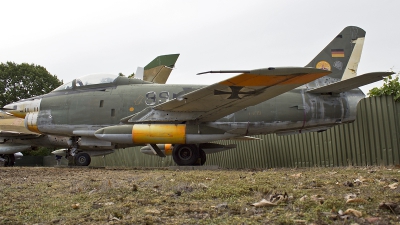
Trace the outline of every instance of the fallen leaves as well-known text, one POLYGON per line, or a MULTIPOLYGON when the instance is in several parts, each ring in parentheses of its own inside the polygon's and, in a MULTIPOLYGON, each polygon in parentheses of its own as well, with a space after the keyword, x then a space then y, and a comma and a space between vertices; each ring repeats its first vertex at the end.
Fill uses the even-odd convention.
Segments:
POLYGON ((391 183, 393 184, 388 185, 389 188, 393 190, 396 189, 397 189, 398 185, 397 181, 396 183, 391 183))
POLYGON ((361 176, 359 178, 355 179, 353 183, 358 184, 356 185, 360 185, 367 181, 367 179, 366 179, 361 176))
POLYGON ((373 223, 372 224, 377 222, 381 220, 381 218, 379 217, 368 217, 364 219, 366 219, 366 221, 368 221, 369 223, 373 223))
POLYGON ((110 214, 108 217, 108 221, 120 221, 120 219, 110 214))
POLYGON ((349 208, 344 212, 341 210, 340 210, 337 212, 334 211, 334 210, 330 212, 323 212, 324 215, 328 218, 332 220, 343 219, 341 220, 346 220, 351 217, 355 217, 359 218, 363 216, 362 212, 351 208, 349 208))
POLYGON ((303 173, 297 173, 292 175, 291 176, 291 177, 296 178, 300 178, 302 174, 303 173))
POLYGON ((367 203, 367 201, 363 199, 359 198, 354 198, 352 199, 348 199, 346 202, 346 204, 355 203, 367 203))
POLYGON ((72 209, 79 209, 80 208, 80 204, 78 203, 74 204, 71 205, 72 209))
POLYGON ((325 198, 320 195, 313 195, 311 196, 311 200, 312 200, 320 204, 323 204, 325 200, 325 198))
POLYGON ((182 224, 212 223, 229 224, 273 223, 292 224, 390 224, 391 220, 397 222, 400 214, 399 175, 398 169, 392 170, 374 166, 374 172, 368 173, 371 168, 353 168, 313 168, 279 169, 250 172, 246 170, 190 171, 144 170, 87 170, 79 168, 70 169, 38 168, 34 170, 27 168, 1 168, 0 189, 3 195, 2 207, 7 210, 1 216, 0 221, 11 221, 10 224, 35 223, 51 223, 56 220, 63 224, 182 224), (29 221, 23 218, 31 214, 39 215, 29 221), (55 175, 64 174, 59 179, 54 180, 55 175), (283 192, 290 191, 290 196, 283 192))
POLYGON ((304 202, 308 197, 309 196, 306 195, 302 196, 299 200, 299 201, 304 202))
POLYGON ((379 208, 384 209, 390 210, 392 213, 396 214, 400 214, 400 204, 392 202, 383 202, 379 204, 379 208))
POLYGON ((215 206, 211 206, 211 208, 218 209, 224 208, 224 209, 228 208, 228 204, 225 202, 220 204, 219 204, 215 206))
POLYGON ((283 194, 277 194, 271 195, 268 197, 268 201, 267 199, 262 199, 261 201, 251 204, 253 206, 257 207, 261 207, 276 206, 281 202, 288 199, 288 196, 286 192, 283 194))
MULTIPOLYGON (((310 198, 313 201, 319 204, 323 204, 325 200, 325 198, 320 195, 312 195, 310 198)), ((303 196, 298 200, 302 202, 307 201, 305 200, 309 198, 307 195, 305 195, 303 196)))
POLYGON ((361 217, 362 216, 362 212, 351 208, 347 209, 344 213, 346 215, 353 215, 357 217, 361 217))
POLYGON ((346 204, 355 203, 367 203, 367 201, 365 199, 359 198, 354 194, 348 194, 345 196, 346 204))
POLYGON ((277 206, 277 204, 269 201, 265 199, 263 199, 259 202, 257 202, 250 205, 257 207, 273 206, 277 206))

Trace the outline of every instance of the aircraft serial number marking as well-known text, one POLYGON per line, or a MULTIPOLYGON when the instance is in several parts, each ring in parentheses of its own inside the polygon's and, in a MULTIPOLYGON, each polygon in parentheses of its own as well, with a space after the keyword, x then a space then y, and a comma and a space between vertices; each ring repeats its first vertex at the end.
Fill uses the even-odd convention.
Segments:
POLYGON ((160 103, 165 102, 169 100, 170 100, 170 96, 169 92, 165 91, 161 91, 157 97, 157 93, 155 91, 151 91, 146 93, 146 97, 145 104, 148 105, 154 105, 160 103))
POLYGON ((188 87, 184 87, 183 90, 177 93, 170 92, 166 91, 160 91, 157 96, 157 92, 153 91, 150 91, 146 93, 145 98, 145 104, 148 105, 155 105, 161 103, 166 102, 175 98, 179 98, 178 97, 190 92, 194 90, 193 88, 188 87))

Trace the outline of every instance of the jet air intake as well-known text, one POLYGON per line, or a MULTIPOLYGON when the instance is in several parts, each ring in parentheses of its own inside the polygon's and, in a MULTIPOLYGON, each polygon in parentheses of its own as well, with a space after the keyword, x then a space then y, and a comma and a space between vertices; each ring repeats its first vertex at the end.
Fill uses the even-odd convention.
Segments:
POLYGON ((26 128, 30 131, 37 133, 41 133, 38 128, 38 116, 39 112, 32 112, 27 114, 26 115, 24 121, 25 128, 26 128))
POLYGON ((95 136, 99 139, 115 143, 128 144, 157 144, 161 143, 182 144, 186 143, 186 124, 136 124, 134 125, 124 125, 112 126, 100 129, 95 132, 95 136))

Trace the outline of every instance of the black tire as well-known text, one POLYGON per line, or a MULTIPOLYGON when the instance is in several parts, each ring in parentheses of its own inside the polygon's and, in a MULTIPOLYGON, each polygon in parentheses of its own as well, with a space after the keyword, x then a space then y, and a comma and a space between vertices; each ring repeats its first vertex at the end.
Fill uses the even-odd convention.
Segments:
POLYGON ((199 149, 199 155, 200 155, 199 159, 199 163, 201 166, 205 164, 206 160, 206 153, 203 151, 205 150, 199 149))
POLYGON ((89 165, 91 161, 91 156, 90 158, 89 154, 85 153, 79 153, 74 157, 75 159, 75 165, 78 166, 87 166, 89 165))
POLYGON ((7 167, 13 167, 15 164, 15 158, 14 154, 8 154, 4 156, 5 161, 4 162, 4 166, 7 167))
POLYGON ((173 159, 177 165, 181 166, 196 165, 197 162, 200 156, 199 150, 198 149, 196 145, 192 144, 181 144, 183 145, 178 145, 174 146, 174 148, 172 152, 173 159))

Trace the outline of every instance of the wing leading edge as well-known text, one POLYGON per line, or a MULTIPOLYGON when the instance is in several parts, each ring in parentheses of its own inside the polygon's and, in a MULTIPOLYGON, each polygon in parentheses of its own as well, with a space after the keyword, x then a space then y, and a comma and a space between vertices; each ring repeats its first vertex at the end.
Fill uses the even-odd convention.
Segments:
POLYGON ((233 77, 228 79, 199 89, 167 102, 163 103, 152 108, 148 108, 138 113, 126 118, 122 119, 121 122, 126 123, 158 122, 179 122, 191 120, 195 120, 203 122, 213 121, 244 108, 257 104, 277 96, 330 73, 330 71, 312 68, 298 67, 283 67, 279 68, 269 68, 253 70, 233 77))

